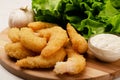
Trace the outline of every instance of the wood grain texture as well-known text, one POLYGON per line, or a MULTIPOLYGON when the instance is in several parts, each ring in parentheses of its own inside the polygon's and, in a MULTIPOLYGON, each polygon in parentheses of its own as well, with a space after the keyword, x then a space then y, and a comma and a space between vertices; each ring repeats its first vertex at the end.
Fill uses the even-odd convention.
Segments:
MULTIPOLYGON (((54 69, 31 69, 33 70, 27 69, 23 69, 15 65, 15 62, 7 56, 4 50, 4 48, 1 48, 2 47, 4 46, 0 45, 0 63, 2 66, 10 72, 17 76, 18 76, 26 80, 53 80, 79 80, 83 79, 88 80, 112 80, 116 78, 120 77, 120 60, 117 61, 112 63, 107 63, 100 61, 94 57, 90 51, 88 51, 88 55, 86 57, 87 61, 87 65, 85 69, 82 73, 75 75, 70 75, 66 74, 62 75, 56 75, 52 70, 54 69)), ((9 38, 7 36, 7 30, 9 29, 4 30, 4 31, 0 33, 0 40, 8 41, 9 43, 9 38)))

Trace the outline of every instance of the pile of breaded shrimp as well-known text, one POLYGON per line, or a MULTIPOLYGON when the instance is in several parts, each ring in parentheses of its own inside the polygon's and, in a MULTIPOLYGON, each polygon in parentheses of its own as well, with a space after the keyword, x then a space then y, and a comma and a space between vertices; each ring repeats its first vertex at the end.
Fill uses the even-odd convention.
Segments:
POLYGON ((10 28, 8 32, 8 37, 10 38, 11 42, 7 43, 5 46, 5 50, 8 56, 12 58, 15 58, 16 60, 15 64, 20 67, 23 68, 33 69, 36 68, 52 68, 55 73, 58 74, 66 74, 64 73, 73 74, 77 74, 81 72, 85 69, 86 64, 86 60, 83 55, 87 51, 88 47, 88 46, 87 42, 85 38, 79 34, 77 32, 71 24, 69 22, 66 26, 66 30, 56 24, 45 22, 30 22, 27 27, 17 28, 18 27, 10 28))

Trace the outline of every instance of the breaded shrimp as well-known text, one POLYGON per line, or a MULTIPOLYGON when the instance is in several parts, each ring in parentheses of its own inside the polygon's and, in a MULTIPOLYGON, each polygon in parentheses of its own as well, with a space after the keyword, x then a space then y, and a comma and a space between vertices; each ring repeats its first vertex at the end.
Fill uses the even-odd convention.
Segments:
MULTIPOLYGON (((43 37, 47 39, 47 42, 50 38, 52 29, 48 28, 44 29, 42 29, 37 31, 38 35, 38 36, 43 37)), ((69 39, 70 38, 67 38, 66 43, 65 42, 64 46, 68 43, 69 39)), ((54 27, 56 27, 55 25, 54 27)))
POLYGON ((30 69, 35 68, 46 68, 55 67, 53 66, 57 63, 55 62, 62 61, 63 61, 66 55, 66 53, 64 49, 65 48, 63 48, 59 49, 56 53, 55 51, 55 55, 53 55, 48 58, 46 58, 40 55, 41 56, 32 57, 28 57, 24 59, 19 60, 16 62, 16 66, 17 65, 24 68, 32 68, 30 69))
POLYGON ((41 50, 45 47, 47 43, 46 38, 38 37, 38 36, 34 34, 33 30, 30 28, 21 28, 20 35, 20 40, 22 44, 25 48, 29 49, 35 52, 41 52, 41 50))
POLYGON ((19 32, 20 32, 19 28, 10 28, 8 31, 8 36, 12 42, 18 42, 20 40, 19 36, 19 32))
POLYGON ((51 31, 47 33, 50 33, 47 35, 50 35, 47 45, 45 46, 41 52, 41 55, 45 57, 50 57, 51 56, 58 50, 62 47, 63 47, 66 42, 68 41, 68 37, 66 31, 60 27, 58 26, 56 26, 48 29, 51 29, 48 31, 51 31))
POLYGON ((81 54, 85 53, 87 51, 88 47, 88 46, 87 42, 84 37, 77 33, 77 31, 72 27, 70 23, 68 23, 67 26, 67 30, 70 40, 72 44, 73 49, 74 49, 80 53, 81 54))
POLYGON ((62 74, 66 73, 71 74, 77 74, 84 70, 86 65, 86 61, 84 57, 82 56, 84 55, 81 55, 73 50, 72 47, 71 48, 67 48, 66 50, 68 57, 67 61, 65 62, 57 62, 55 66, 53 71, 57 74, 62 74))
POLYGON ((37 31, 38 35, 39 36, 47 39, 47 42, 49 40, 51 33, 51 29, 49 28, 45 28, 47 29, 41 29, 37 31))
POLYGON ((28 56, 33 56, 34 54, 34 53, 27 49, 22 46, 20 42, 15 42, 17 43, 9 43, 5 45, 5 50, 8 56, 18 59, 20 59, 24 58, 28 56))
POLYGON ((32 22, 28 24, 28 27, 33 29, 34 31, 46 28, 51 28, 49 27, 57 26, 57 24, 50 23, 46 22, 42 22, 38 21, 40 22, 32 22))

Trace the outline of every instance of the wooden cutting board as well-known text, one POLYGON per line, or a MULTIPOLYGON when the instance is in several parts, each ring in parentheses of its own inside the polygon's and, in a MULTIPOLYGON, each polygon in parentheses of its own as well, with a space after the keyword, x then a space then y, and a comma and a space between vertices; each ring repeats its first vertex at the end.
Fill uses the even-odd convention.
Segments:
MULTIPOLYGON (((86 68, 85 69, 82 73, 75 75, 70 75, 66 74, 62 75, 56 75, 52 70, 54 69, 31 69, 33 70, 27 69, 23 69, 15 65, 15 62, 7 56, 4 50, 3 44, 0 44, 0 64, 6 69, 10 72, 17 76, 18 76, 26 80, 28 79, 31 80, 79 80, 83 79, 88 80, 112 80, 116 78, 120 77, 120 60, 112 63, 108 63, 102 62, 98 60, 93 56, 91 52, 88 51, 88 55, 86 56, 87 62, 86 68)), ((7 36, 7 30, 9 29, 4 30, 4 31, 0 33, 0 41, 4 41, 8 42, 10 41, 8 37, 7 36)))

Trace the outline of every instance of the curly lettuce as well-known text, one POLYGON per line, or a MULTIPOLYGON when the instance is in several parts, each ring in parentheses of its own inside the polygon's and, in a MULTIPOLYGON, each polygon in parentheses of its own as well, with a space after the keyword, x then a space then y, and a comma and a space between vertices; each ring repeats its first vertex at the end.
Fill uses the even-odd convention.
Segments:
POLYGON ((35 16, 35 21, 44 21, 54 23, 56 23, 65 29, 67 23, 71 23, 77 31, 81 34, 87 39, 94 35, 102 33, 107 33, 120 34, 120 5, 117 3, 120 1, 116 0, 32 0, 32 9, 34 10, 35 16))

